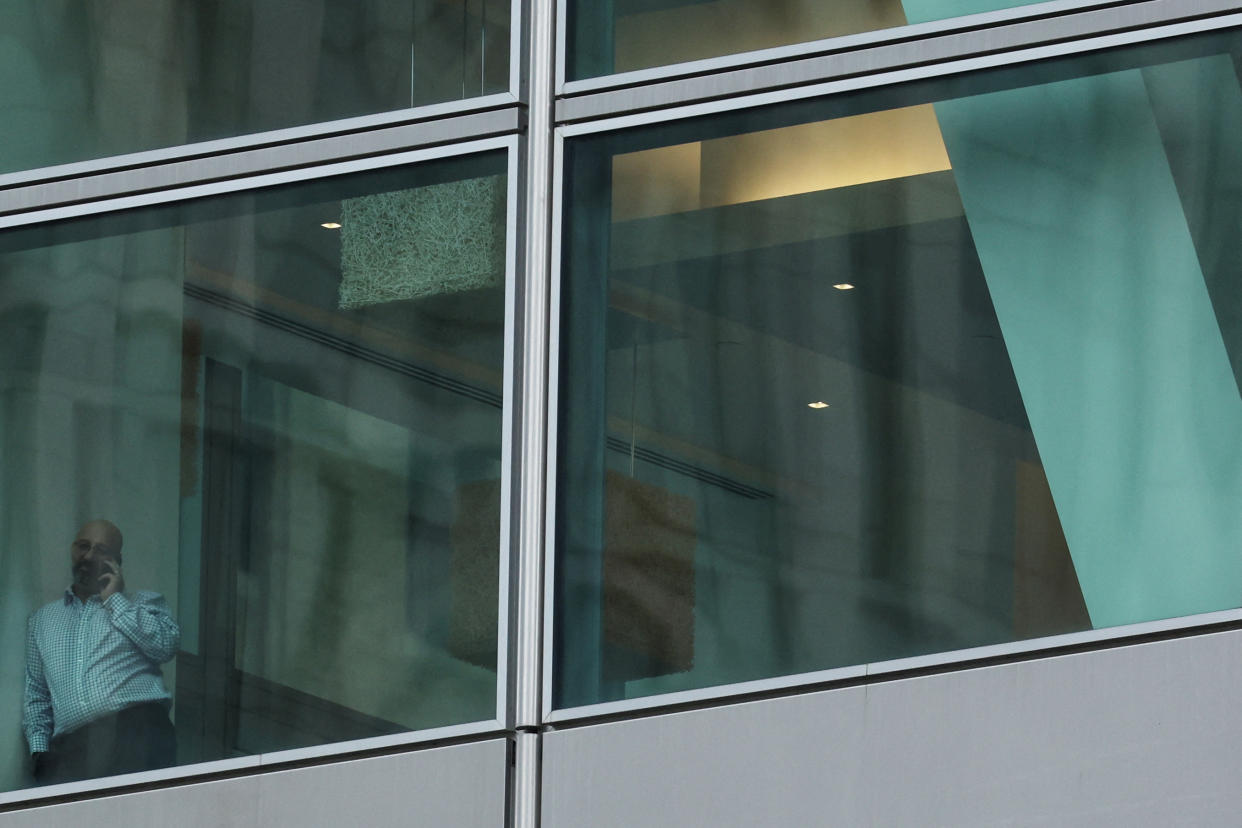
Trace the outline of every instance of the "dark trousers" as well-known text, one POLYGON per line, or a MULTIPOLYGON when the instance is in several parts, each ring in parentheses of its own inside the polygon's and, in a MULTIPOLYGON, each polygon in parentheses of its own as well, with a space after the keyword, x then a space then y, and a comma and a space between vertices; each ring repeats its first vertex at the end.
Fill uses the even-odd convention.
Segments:
POLYGON ((132 706, 94 721, 76 730, 53 739, 48 752, 37 758, 35 770, 35 783, 43 785, 149 770, 174 765, 176 760, 175 731, 169 719, 166 703, 150 702, 132 706))

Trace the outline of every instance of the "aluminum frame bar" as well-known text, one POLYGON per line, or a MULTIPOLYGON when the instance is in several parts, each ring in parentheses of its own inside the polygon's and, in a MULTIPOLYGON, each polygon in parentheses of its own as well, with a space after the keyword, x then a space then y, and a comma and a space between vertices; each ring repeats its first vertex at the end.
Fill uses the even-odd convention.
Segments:
MULTIPOLYGON (((565 80, 563 57, 558 63, 557 95, 571 96, 685 76, 723 72, 748 66, 893 42, 906 41, 938 34, 982 28, 1016 21, 1033 19, 1089 9, 1121 5, 1140 0, 1054 0, 1048 2, 1014 6, 1006 9, 790 44, 596 77, 572 80, 565 80)), ((566 54, 565 32, 560 32, 561 55, 566 54)), ((559 0, 564 5, 570 0, 559 0)))
POLYGON ((801 692, 813 692, 839 686, 898 678, 917 672, 966 669, 989 663, 1022 661, 1050 657, 1068 651, 1131 645, 1158 638, 1198 635, 1226 628, 1242 628, 1242 608, 1162 620, 979 647, 758 680, 556 710, 548 714, 547 721, 557 729, 640 715, 653 715, 677 710, 719 706, 801 692))
POLYGON ((539 745, 542 707, 543 646, 542 640, 545 510, 547 420, 548 401, 549 320, 552 205, 550 195, 556 179, 552 167, 553 95, 556 14, 553 0, 527 0, 527 129, 525 134, 522 209, 522 300, 520 307, 521 334, 513 342, 521 351, 521 388, 522 414, 517 440, 516 493, 514 500, 517 527, 515 549, 517 575, 514 585, 515 626, 512 644, 513 662, 509 725, 514 729, 515 749, 510 784, 510 822, 514 828, 538 828, 541 776, 539 745))
POLYGON ((796 90, 801 87, 915 69, 932 75, 937 65, 982 56, 1008 57, 1023 50, 1052 45, 1066 46, 1106 35, 1228 15, 1242 9, 1235 0, 1145 0, 1137 3, 1082 11, 912 39, 901 38, 888 43, 804 56, 800 47, 771 51, 772 60, 787 52, 789 59, 703 75, 679 76, 683 69, 676 67, 646 83, 578 95, 567 95, 557 101, 557 124, 583 122, 710 101, 729 100, 760 93, 796 90))
POLYGON ((231 152, 95 173, 87 176, 29 183, 0 190, 0 217, 99 200, 243 178, 261 173, 276 173, 324 164, 460 143, 514 133, 519 125, 519 111, 514 105, 506 108, 424 122, 272 146, 242 149, 231 152))

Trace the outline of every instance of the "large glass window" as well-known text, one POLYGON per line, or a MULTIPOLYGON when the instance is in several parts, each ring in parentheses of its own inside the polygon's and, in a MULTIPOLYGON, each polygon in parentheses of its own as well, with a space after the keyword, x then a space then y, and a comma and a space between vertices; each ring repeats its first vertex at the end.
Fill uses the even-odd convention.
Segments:
POLYGON ((0 780, 3 789, 496 719, 506 261, 507 153, 495 152, 0 233, 0 563, 0 694, 7 698, 0 780))
POLYGON ((171 0, 111 0, 107 2, 0 3, 0 131, 0 173, 77 161, 491 94, 509 88, 511 13, 509 0, 271 0, 210 0, 188 3, 171 0))
POLYGON ((586 78, 811 41, 1024 5, 1020 0, 567 0, 569 20, 567 73, 570 80, 586 78))
POLYGON ((1242 189, 1242 39, 1219 36, 568 140, 567 145, 557 485, 554 704, 575 706, 1220 610, 1242 606, 1242 282, 1238 277, 1242 189))

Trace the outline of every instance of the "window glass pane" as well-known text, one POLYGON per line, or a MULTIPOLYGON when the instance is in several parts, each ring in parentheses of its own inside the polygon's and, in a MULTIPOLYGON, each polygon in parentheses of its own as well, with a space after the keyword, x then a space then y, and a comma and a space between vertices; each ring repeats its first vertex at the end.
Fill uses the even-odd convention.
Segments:
POLYGON ((3 789, 169 764, 197 762, 495 718, 496 694, 505 283, 506 154, 494 153, 0 233, 0 530, 3 534, 0 630, 6 655, 0 690, 10 701, 0 778, 3 789), (48 751, 33 778, 30 752, 48 751))
POLYGON ((568 0, 569 37, 567 66, 570 80, 580 79, 799 43, 1020 6, 1019 0, 799 0, 568 0))
POLYGON ((1214 611, 1242 605, 1242 314, 1238 283, 1242 109, 1236 36, 1219 36, 577 139, 567 145, 557 524, 555 703, 573 706, 1214 611))
POLYGON ((3 3, 0 7, 0 94, 0 173, 400 109, 506 91, 509 84, 510 7, 507 0, 222 0, 187 3, 164 0, 114 0, 110 2, 3 3))

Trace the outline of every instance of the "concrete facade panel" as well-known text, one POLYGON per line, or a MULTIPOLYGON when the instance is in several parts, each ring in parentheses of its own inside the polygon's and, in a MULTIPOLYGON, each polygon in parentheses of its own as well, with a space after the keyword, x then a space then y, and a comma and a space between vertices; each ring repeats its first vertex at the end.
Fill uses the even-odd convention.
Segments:
POLYGON ((381 828, 385 826, 432 825, 459 828, 495 828, 504 824, 507 750, 504 739, 440 748, 121 795, 0 814, 0 824, 7 828, 68 828, 89 824, 123 825, 133 828, 162 828, 173 825, 183 828, 306 828, 310 826, 354 825, 381 828))
POLYGON ((1073 654, 623 722, 566 729, 547 735, 544 747, 544 826, 827 825, 1235 825, 1242 810, 1242 717, 1237 714, 1237 689, 1242 683, 1242 630, 1073 654))

